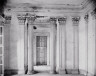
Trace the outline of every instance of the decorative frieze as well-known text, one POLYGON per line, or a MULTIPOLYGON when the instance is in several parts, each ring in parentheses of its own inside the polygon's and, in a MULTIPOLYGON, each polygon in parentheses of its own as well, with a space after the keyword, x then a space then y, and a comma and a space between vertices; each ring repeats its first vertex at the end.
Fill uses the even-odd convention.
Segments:
POLYGON ((74 25, 78 25, 80 18, 81 17, 72 17, 72 21, 74 25))

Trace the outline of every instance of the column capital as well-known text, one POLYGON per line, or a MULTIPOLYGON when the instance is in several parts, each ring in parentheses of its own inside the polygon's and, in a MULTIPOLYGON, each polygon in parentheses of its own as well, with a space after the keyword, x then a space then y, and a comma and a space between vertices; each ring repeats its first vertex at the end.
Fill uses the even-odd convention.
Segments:
POLYGON ((72 17, 72 20, 73 24, 78 24, 79 23, 80 17, 72 17))
POLYGON ((5 24, 10 24, 11 22, 11 18, 13 17, 9 16, 5 16, 5 24))
POLYGON ((35 15, 34 15, 27 13, 25 14, 18 14, 17 17, 19 21, 19 24, 22 25, 23 24, 24 25, 26 19, 27 19, 29 24, 30 24, 35 21, 36 18, 35 15))
POLYGON ((87 13, 84 17, 85 21, 88 22, 89 15, 87 13))
POLYGON ((5 21, 5 20, 0 14, 0 26, 3 26, 5 21))
POLYGON ((94 10, 90 13, 93 17, 95 17, 96 19, 96 9, 94 10))
POLYGON ((61 24, 65 24, 66 22, 67 17, 50 17, 49 21, 53 23, 56 23, 57 18, 59 23, 61 26, 61 24))
POLYGON ((65 17, 61 17, 59 18, 58 19, 60 25, 67 23, 66 22, 67 18, 65 17))

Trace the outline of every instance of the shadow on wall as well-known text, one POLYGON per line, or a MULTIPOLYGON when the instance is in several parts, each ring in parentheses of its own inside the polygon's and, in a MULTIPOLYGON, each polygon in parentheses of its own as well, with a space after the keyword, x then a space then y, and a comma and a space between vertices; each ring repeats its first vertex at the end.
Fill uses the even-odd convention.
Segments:
POLYGON ((4 8, 6 5, 8 1, 9 0, 0 0, 0 15, 5 16, 3 14, 4 8))
MULTIPOLYGON (((93 1, 95 9, 96 7, 96 0, 91 0, 89 1, 93 1)), ((96 12, 96 11, 95 10, 95 12, 96 12)))

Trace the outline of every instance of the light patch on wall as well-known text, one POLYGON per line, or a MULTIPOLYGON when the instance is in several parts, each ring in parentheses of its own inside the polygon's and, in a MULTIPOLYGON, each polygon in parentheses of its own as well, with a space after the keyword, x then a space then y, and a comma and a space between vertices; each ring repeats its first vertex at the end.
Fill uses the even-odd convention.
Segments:
MULTIPOLYGON (((20 74, 21 74, 24 69, 24 48, 23 50, 24 46, 22 44, 23 40, 21 39, 21 35, 20 31, 21 33, 20 28, 17 17, 16 16, 14 12, 12 15, 12 25, 10 26, 14 26, 15 30, 14 28, 15 32, 15 33, 16 34, 12 35, 16 37, 16 43, 15 47, 17 48, 16 53, 17 51, 17 67, 19 72, 17 73, 20 74)), ((14 50, 13 49, 13 51, 14 51, 14 50)))

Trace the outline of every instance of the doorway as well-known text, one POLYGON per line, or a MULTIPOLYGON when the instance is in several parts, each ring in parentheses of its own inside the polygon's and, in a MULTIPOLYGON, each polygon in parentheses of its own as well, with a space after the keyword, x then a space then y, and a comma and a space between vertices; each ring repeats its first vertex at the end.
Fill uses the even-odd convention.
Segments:
POLYGON ((36 36, 36 55, 37 53, 36 58, 36 65, 47 65, 47 36, 36 36))

